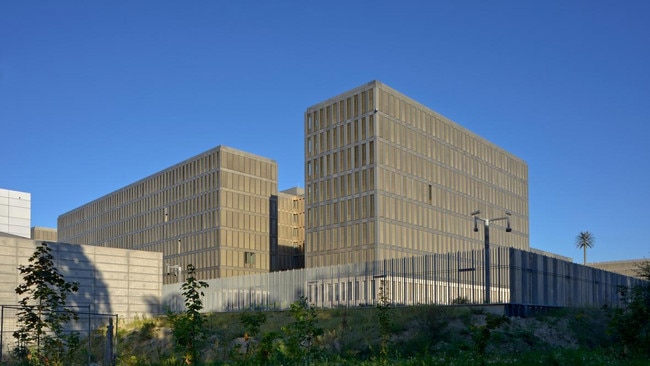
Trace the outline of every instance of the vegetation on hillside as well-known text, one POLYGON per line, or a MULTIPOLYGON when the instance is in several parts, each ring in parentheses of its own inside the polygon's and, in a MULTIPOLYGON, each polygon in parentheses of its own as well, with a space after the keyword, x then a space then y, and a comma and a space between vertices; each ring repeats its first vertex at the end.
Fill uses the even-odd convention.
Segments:
MULTIPOLYGON (((645 284, 628 291, 621 290, 621 303, 613 307, 578 309, 557 309, 526 318, 507 318, 499 314, 490 313, 491 306, 465 304, 450 306, 427 305, 396 307, 390 302, 390 294, 381 289, 376 306, 317 310, 304 296, 295 302, 288 311, 251 311, 238 313, 200 314, 203 284, 188 275, 183 290, 187 311, 151 319, 142 319, 119 326, 116 364, 122 366, 159 365, 167 366, 188 365, 488 365, 648 365, 650 360, 650 285, 645 284)), ((16 359, 26 365, 42 365, 49 364, 38 360, 16 359)), ((81 361, 65 365, 85 364, 81 361)))

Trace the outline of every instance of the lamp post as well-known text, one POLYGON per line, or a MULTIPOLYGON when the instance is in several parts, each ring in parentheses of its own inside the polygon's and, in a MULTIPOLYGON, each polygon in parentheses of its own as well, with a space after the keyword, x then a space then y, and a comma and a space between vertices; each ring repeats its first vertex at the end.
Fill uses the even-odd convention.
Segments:
POLYGON ((484 303, 490 303, 490 251, 489 226, 490 222, 494 221, 507 220, 506 232, 511 232, 510 219, 511 214, 509 210, 505 212, 506 216, 492 219, 483 218, 479 217, 480 213, 481 213, 479 209, 470 214, 474 217, 474 232, 478 232, 478 221, 484 222, 484 232, 485 254, 485 296, 484 303))

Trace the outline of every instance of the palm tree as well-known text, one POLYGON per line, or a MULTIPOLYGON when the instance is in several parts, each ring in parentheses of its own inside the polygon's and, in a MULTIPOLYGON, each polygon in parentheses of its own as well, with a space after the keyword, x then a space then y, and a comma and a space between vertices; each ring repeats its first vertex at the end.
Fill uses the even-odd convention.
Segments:
POLYGON ((585 232, 580 232, 576 238, 576 244, 577 248, 585 250, 584 251, 584 260, 583 264, 586 265, 586 256, 587 248, 592 248, 595 244, 595 238, 591 232, 587 231, 583 231, 585 232))

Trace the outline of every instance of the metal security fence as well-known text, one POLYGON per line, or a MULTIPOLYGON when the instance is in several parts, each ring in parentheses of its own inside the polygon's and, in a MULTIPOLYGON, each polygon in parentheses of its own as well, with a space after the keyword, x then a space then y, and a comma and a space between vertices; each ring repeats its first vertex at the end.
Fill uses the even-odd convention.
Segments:
MULTIPOLYGON (((89 306, 71 306, 77 315, 77 319, 73 320, 66 324, 66 331, 78 335, 80 342, 76 357, 81 364, 98 364, 109 365, 113 364, 117 338, 114 336, 117 332, 118 316, 114 314, 104 314, 91 312, 89 306)), ((22 307, 16 305, 0 305, 0 362, 7 360, 11 355, 12 351, 19 345, 13 335, 20 327, 17 321, 17 316, 22 307)))
MULTIPOLYGON (((393 303, 403 305, 430 304, 483 303, 486 297, 485 278, 485 252, 481 250, 464 252, 438 254, 354 264, 287 271, 220 279, 208 280, 209 288, 204 291, 204 311, 210 312, 239 311, 249 309, 286 309, 301 296, 306 296, 311 303, 322 308, 376 305, 380 289, 393 303)), ((491 303, 543 306, 589 306, 618 303, 617 292, 619 286, 629 287, 639 284, 641 280, 565 261, 544 255, 506 247, 493 246, 490 250, 490 281, 489 290, 491 303)), ((179 284, 163 286, 163 305, 171 311, 183 311, 183 302, 179 284)))
POLYGON ((619 287, 629 288, 646 282, 639 279, 542 255, 514 249, 510 249, 510 303, 516 304, 550 306, 588 306, 615 305, 619 302, 619 287))

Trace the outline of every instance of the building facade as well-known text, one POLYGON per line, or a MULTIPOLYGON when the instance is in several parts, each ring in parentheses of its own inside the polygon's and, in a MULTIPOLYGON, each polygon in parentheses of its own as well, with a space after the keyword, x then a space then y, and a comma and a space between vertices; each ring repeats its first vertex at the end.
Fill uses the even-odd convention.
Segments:
POLYGON ((11 234, 26 238, 30 238, 31 216, 31 194, 26 192, 17 191, 5 189, 0 189, 0 232, 11 234))
POLYGON ((378 81, 374 81, 307 108, 304 115, 305 143, 306 236, 305 267, 317 267, 476 249, 483 246, 483 235, 473 232, 473 220, 470 213, 478 209, 488 218, 504 216, 506 210, 511 213, 512 232, 507 235, 501 222, 492 223, 491 238, 492 243, 528 250, 528 174, 525 162, 428 108, 378 81))
POLYGON ((30 236, 32 240, 42 241, 57 242, 58 240, 58 235, 56 229, 53 228, 39 227, 36 226, 31 228, 31 236, 30 236))
POLYGON ((273 160, 224 146, 218 146, 62 215, 58 219, 58 239, 63 242, 162 252, 165 260, 165 283, 181 281, 183 277, 182 269, 192 263, 197 269, 197 277, 207 279, 268 272, 278 267, 278 208, 277 163, 273 160))
POLYGON ((587 263, 587 266, 596 268, 611 272, 622 274, 626 276, 634 277, 644 279, 640 273, 641 267, 650 262, 650 260, 646 259, 633 259, 631 260, 623 260, 613 261, 595 262, 587 263))
POLYGON ((305 210, 304 203, 304 189, 296 187, 291 189, 285 190, 278 193, 278 250, 277 270, 286 270, 304 267, 304 232, 305 228, 304 217, 305 210))

